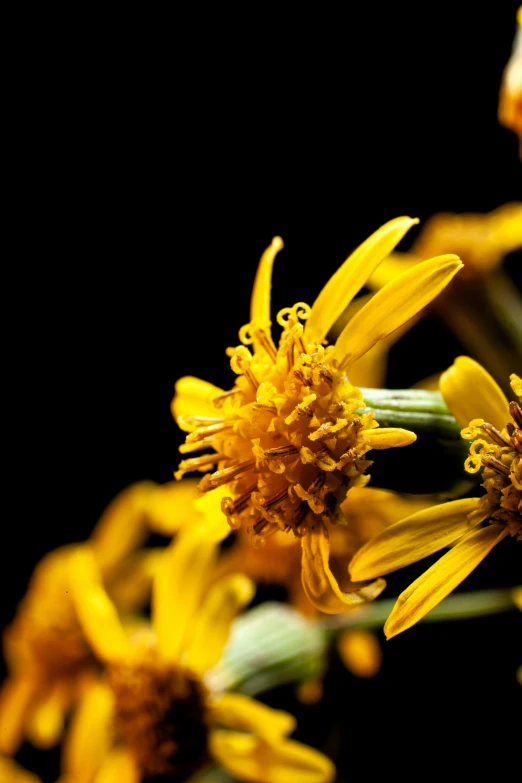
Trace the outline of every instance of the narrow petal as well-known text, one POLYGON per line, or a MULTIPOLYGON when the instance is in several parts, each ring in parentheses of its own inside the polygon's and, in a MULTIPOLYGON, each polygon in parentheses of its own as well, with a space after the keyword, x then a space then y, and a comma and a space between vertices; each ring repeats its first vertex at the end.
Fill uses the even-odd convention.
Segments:
POLYGON ((140 783, 141 777, 137 766, 129 751, 123 748, 114 748, 106 759, 92 783, 140 783))
POLYGON ((257 270, 251 297, 250 316, 251 321, 258 320, 266 323, 270 321, 271 288, 272 272, 273 263, 277 254, 284 246, 282 239, 277 236, 272 239, 271 245, 264 252, 260 260, 257 270))
POLYGON ((212 755, 224 769, 240 780, 250 783, 321 783, 330 783, 335 778, 335 767, 327 757, 312 748, 297 742, 285 739, 273 744, 268 743, 251 735, 222 730, 211 731, 209 744, 212 755))
POLYGON ((316 299, 312 307, 312 312, 305 326, 305 336, 308 340, 318 342, 322 340, 358 291, 362 288, 374 270, 393 249, 411 227, 420 221, 407 217, 399 217, 383 225, 354 251, 328 281, 316 299))
POLYGON ((201 514, 193 508, 193 503, 198 494, 197 486, 199 479, 184 479, 179 481, 172 481, 158 487, 148 495, 146 503, 146 517, 149 528, 153 531, 167 536, 171 536, 178 531, 183 524, 201 518, 201 514))
POLYGON ((470 521, 468 515, 478 507, 479 498, 457 500, 427 508, 393 524, 372 539, 356 552, 349 565, 350 577, 355 580, 369 579, 387 574, 419 560, 451 544, 470 531, 471 527, 481 522, 480 517, 470 521))
POLYGON ((366 441, 370 443, 372 449, 385 449, 406 446, 414 442, 417 438, 416 433, 400 428, 378 428, 371 430, 365 430, 360 433, 366 441))
POLYGON ((202 674, 218 662, 229 636, 231 624, 243 607, 250 603, 255 593, 255 584, 247 577, 242 574, 231 574, 221 580, 211 587, 206 596, 202 605, 193 621, 193 628, 191 640, 185 654, 184 663, 197 673, 202 674))
POLYGON ((397 278, 375 294, 368 304, 359 311, 345 328, 337 340, 335 347, 334 356, 340 366, 346 367, 366 352, 377 342, 407 322, 439 294, 463 265, 456 255, 444 255, 418 264, 397 278))
POLYGON ((370 678, 374 676, 379 672, 382 662, 382 651, 379 643, 374 633, 361 629, 350 629, 340 634, 337 641, 337 648, 344 664, 349 671, 355 675, 362 678, 370 678))
POLYGON ((142 481, 129 486, 117 495, 104 512, 95 527, 90 538, 90 542, 95 552, 97 561, 104 575, 116 565, 130 552, 137 548, 145 539, 148 532, 144 512, 148 496, 157 486, 154 482, 142 481))
POLYGON ((224 693, 212 708, 212 722, 233 729, 249 732, 268 741, 272 741, 287 736, 296 729, 296 721, 293 715, 281 710, 275 710, 254 699, 238 693, 224 693))
POLYGON ((500 430, 511 420, 508 401, 500 388, 493 378, 479 363, 467 356, 459 356, 451 367, 442 374, 440 380, 440 389, 447 405, 453 415, 462 427, 467 427, 471 420, 481 418, 490 423, 500 430))
POLYGON ((515 604, 520 611, 522 611, 522 587, 520 586, 518 587, 513 588, 512 595, 513 593, 513 599, 515 604))
POLYGON ((448 595, 476 568, 496 544, 509 534, 507 529, 498 525, 491 525, 472 532, 466 536, 414 582, 400 595, 384 627, 387 638, 391 638, 415 624, 448 595))
POLYGON ((187 634, 191 630, 194 616, 207 589, 209 574, 217 556, 217 545, 231 532, 225 517, 211 518, 184 526, 176 538, 165 551, 163 562, 159 567, 153 585, 152 610, 153 626, 157 636, 160 653, 166 660, 174 661, 179 659, 187 639, 187 634))
POLYGON ((171 411, 175 421, 178 417, 191 416, 211 416, 215 415, 215 409, 212 402, 214 398, 223 394, 224 390, 196 377, 186 376, 178 380, 175 385, 175 392, 174 397, 171 403, 171 411))
POLYGON ((150 599, 151 590, 154 577, 162 561, 164 551, 164 547, 155 547, 153 548, 143 548, 129 556, 113 573, 107 587, 109 595, 121 614, 135 611, 145 606, 150 599))
POLYGON ((0 754, 8 755, 14 755, 22 741, 24 720, 29 709, 31 702, 34 698, 38 688, 38 681, 33 677, 20 674, 13 677, 8 677, 0 691, 0 754))
POLYGON ((44 698, 40 699, 33 707, 29 719, 26 724, 26 733, 30 742, 38 748, 47 749, 57 744, 60 739, 64 725, 65 712, 70 704, 71 691, 61 683, 47 692, 44 698))
POLYGON ((24 769, 12 759, 0 757, 0 780, 3 783, 41 783, 41 779, 36 775, 24 769))
POLYGON ((330 547, 328 533, 324 524, 319 523, 302 538, 302 582, 306 595, 314 606, 321 611, 330 614, 339 613, 345 611, 347 607, 358 606, 374 599, 382 592, 386 584, 382 578, 368 585, 362 585, 354 587, 354 592, 342 592, 329 566, 330 547))
POLYGON ((93 779, 109 752, 113 741, 113 695, 111 690, 101 683, 93 682, 85 691, 75 711, 63 745, 62 756, 62 768, 65 778, 80 783, 91 783, 93 779))
POLYGON ((89 642, 97 656, 104 661, 118 660, 132 655, 132 648, 127 638, 115 607, 101 583, 100 573, 95 562, 93 554, 83 547, 70 558, 70 577, 71 591, 80 623, 89 642))
POLYGON ((379 290, 422 261, 421 257, 411 253, 394 252, 389 254, 376 269, 368 280, 366 286, 373 291, 379 290))

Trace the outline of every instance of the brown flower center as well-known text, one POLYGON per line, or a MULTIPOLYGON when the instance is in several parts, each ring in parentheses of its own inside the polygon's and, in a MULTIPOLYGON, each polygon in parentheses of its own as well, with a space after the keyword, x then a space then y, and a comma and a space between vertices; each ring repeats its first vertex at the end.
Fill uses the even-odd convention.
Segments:
POLYGON ((201 681, 187 670, 175 665, 168 665, 153 658, 147 661, 124 663, 110 666, 109 679, 115 695, 115 726, 123 740, 132 752, 139 766, 143 778, 161 778, 177 783, 187 780, 208 758, 207 742, 208 730, 205 720, 205 691, 201 681))
POLYGON ((182 460, 176 478, 192 470, 209 471, 200 483, 200 490, 207 491, 227 484, 231 495, 223 500, 222 509, 233 528, 244 526, 259 542, 279 530, 303 536, 318 515, 323 521, 336 522, 339 517, 339 507, 349 487, 366 483, 370 478, 362 475, 371 462, 364 457, 371 447, 360 432, 379 426, 371 413, 357 413, 365 404, 360 391, 350 383, 347 376, 331 359, 333 348, 307 341, 301 321, 309 317, 310 307, 300 303, 279 312, 278 321, 283 328, 278 348, 273 344, 267 324, 250 324, 240 330, 242 345, 228 350, 232 369, 238 376, 234 389, 212 400, 215 416, 178 418, 178 422, 189 434, 180 450, 184 453, 211 448, 215 453, 182 460))

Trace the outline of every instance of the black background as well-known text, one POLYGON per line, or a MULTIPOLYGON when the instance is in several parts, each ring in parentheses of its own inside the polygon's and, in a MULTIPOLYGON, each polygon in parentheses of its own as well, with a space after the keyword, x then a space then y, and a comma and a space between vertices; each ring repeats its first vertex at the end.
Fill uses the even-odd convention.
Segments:
MULTIPOLYGON (((511 52, 517 3, 504 2, 479 11, 474 4, 395 6, 296 7, 284 17, 260 6, 247 9, 202 8, 178 15, 72 20, 66 36, 51 28, 43 41, 35 29, 29 41, 21 33, 8 159, 14 170, 7 213, 10 252, 4 292, 8 399, 5 411, 6 459, 2 623, 9 622, 35 562, 51 548, 86 537, 103 508, 118 491, 137 479, 171 480, 181 437, 168 411, 175 379, 190 373, 227 387, 232 382, 224 347, 237 343, 237 329, 248 320, 250 292, 259 255, 277 233, 286 241, 273 272, 273 309, 313 298, 349 252, 382 223, 404 213, 424 220, 436 211, 488 211, 522 195, 516 136, 496 122, 497 97, 502 70, 511 52)), ((498 779, 507 780, 519 757, 521 692, 514 671, 522 663, 521 618, 514 612, 496 617, 451 624, 420 626, 386 644, 383 672, 372 682, 356 680, 334 659, 321 706, 300 707, 289 688, 270 694, 270 702, 295 710, 301 722, 298 737, 330 751, 338 763, 340 781, 396 775, 471 774, 494 762, 498 779)), ((389 386, 406 386, 447 366, 462 349, 435 320, 427 319, 391 352, 389 386)), ((520 553, 507 541, 465 582, 465 589, 520 584, 520 553)), ((19 757, 30 766, 48 765, 50 781, 56 760, 25 747, 19 757)), ((387 596, 398 594, 421 569, 414 567, 390 578, 387 596)), ((505 265, 514 278, 517 259, 512 255, 505 265)))

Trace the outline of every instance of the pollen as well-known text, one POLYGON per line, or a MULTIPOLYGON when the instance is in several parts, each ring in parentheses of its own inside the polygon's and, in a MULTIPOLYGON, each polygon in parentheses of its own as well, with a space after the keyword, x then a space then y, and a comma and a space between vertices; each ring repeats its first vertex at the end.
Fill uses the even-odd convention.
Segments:
POLYGON ((115 728, 136 759, 143 779, 155 778, 155 776, 167 777, 171 783, 181 783, 190 777, 208 757, 208 730, 205 720, 205 691, 201 681, 187 670, 177 665, 165 664, 150 655, 150 660, 113 664, 109 670, 109 680, 115 696, 115 728))
POLYGON ((461 433, 462 437, 472 441, 469 455, 465 463, 466 470, 474 474, 483 468, 483 486, 486 491, 475 514, 483 515, 484 511, 488 511, 490 523, 504 525, 515 540, 522 541, 522 409, 519 401, 522 395, 522 381, 517 375, 511 375, 511 387, 518 397, 518 401, 511 401, 509 407, 512 418, 501 431, 482 419, 474 419, 461 433))
POLYGON ((333 359, 334 346, 308 341, 303 325, 312 310, 304 302, 279 311, 277 320, 282 329, 278 347, 272 340, 269 323, 255 322, 245 325, 239 332, 241 345, 227 350, 232 370, 238 376, 233 389, 209 401, 213 409, 212 417, 181 419, 180 424, 189 433, 181 452, 212 448, 212 453, 182 461, 176 474, 176 479, 192 469, 206 473, 198 486, 203 493, 224 485, 230 493, 222 500, 222 509, 232 528, 247 528, 258 545, 277 531, 292 532, 297 538, 305 535, 318 518, 331 523, 342 521, 340 506, 350 486, 363 486, 369 479, 365 472, 372 463, 365 455, 372 447, 365 434, 379 426, 372 412, 360 412, 365 406, 361 391, 350 383, 348 376, 333 359))

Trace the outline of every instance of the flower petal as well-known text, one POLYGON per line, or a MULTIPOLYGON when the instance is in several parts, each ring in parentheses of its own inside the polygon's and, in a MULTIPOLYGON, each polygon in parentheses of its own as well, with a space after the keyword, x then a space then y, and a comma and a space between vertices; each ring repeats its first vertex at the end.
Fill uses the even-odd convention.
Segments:
POLYGON ((400 595, 384 627, 385 635, 390 638, 407 629, 417 622, 436 606, 464 580, 479 564, 497 543, 498 543, 509 533, 505 527, 498 525, 490 525, 474 531, 467 535, 425 572, 400 595))
POLYGON ((377 266, 389 254, 410 228, 420 221, 407 217, 399 217, 384 224, 358 247, 346 260, 325 285, 314 302, 311 314, 305 326, 305 337, 311 341, 320 342, 356 294, 361 289, 377 266))
POLYGON ((419 560, 451 544, 470 531, 471 527, 482 521, 480 517, 470 522, 468 515, 477 508, 480 499, 472 498, 458 500, 434 506, 420 511, 391 525, 369 541, 356 552, 349 565, 350 577, 355 580, 369 579, 387 574, 419 560))
POLYGON ((211 720, 215 723, 233 729, 249 732, 268 741, 273 741, 288 735, 296 729, 296 721, 293 715, 284 711, 271 708, 260 702, 247 696, 237 693, 224 693, 213 706, 211 720))
POLYGON ((157 571, 153 585, 152 608, 153 626, 157 636, 160 654, 167 660, 174 661, 178 660, 181 654, 196 611, 207 588, 209 573, 216 559, 218 544, 231 532, 225 516, 221 515, 184 526, 173 541, 165 551, 164 558, 157 571))
POLYGON ((185 654, 184 663, 198 674, 202 674, 218 662, 229 636, 231 624, 243 607, 250 603, 255 593, 255 585, 249 578, 242 574, 231 574, 213 585, 208 592, 201 607, 193 621, 193 630, 190 643, 185 654))
POLYGON ((224 390, 196 377, 186 376, 178 380, 175 385, 174 396, 171 405, 171 411, 174 418, 177 421, 179 417, 192 416, 211 416, 215 415, 215 409, 212 402, 214 398, 223 394, 224 390))
POLYGON ((449 369, 442 373, 440 381, 440 389, 447 405, 453 415, 462 427, 467 427, 471 420, 481 418, 492 424, 500 430, 511 420, 508 401, 499 386, 491 376, 479 363, 467 356, 458 356, 449 369))
POLYGON ((201 514, 193 508, 193 503, 198 494, 197 486, 199 479, 184 479, 179 481, 172 481, 157 487, 149 494, 146 504, 146 515, 149 528, 153 531, 171 537, 186 522, 201 518, 201 514))
POLYGON ((379 672, 382 662, 382 651, 379 643, 374 633, 361 629, 351 629, 345 631, 339 635, 337 642, 337 648, 344 664, 349 671, 355 675, 362 678, 370 678, 374 676, 379 672))
POLYGON ((62 754, 62 768, 65 780, 69 779, 83 783, 90 783, 110 750, 113 740, 113 695, 111 689, 101 683, 94 682, 89 684, 78 705, 73 715, 70 727, 65 738, 62 754))
POLYGON ((112 501, 103 513, 90 537, 90 542, 94 550, 98 564, 104 574, 116 565, 130 552, 138 547, 145 539, 148 531, 145 521, 145 508, 148 496, 152 493, 157 485, 150 481, 142 481, 131 485, 118 494, 112 501))
POLYGON ((49 691, 32 708, 29 719, 26 723, 26 734, 30 742, 35 746, 42 749, 48 749, 57 744, 60 739, 64 725, 65 713, 71 702, 71 689, 64 687, 63 681, 59 683, 49 691))
POLYGON ((356 314, 337 339, 333 356, 342 367, 346 367, 360 357, 377 342, 404 324, 439 294, 463 265, 456 255, 443 255, 418 264, 397 278, 375 294, 367 305, 356 314))
POLYGON ((117 747, 112 750, 106 759, 92 783, 140 783, 142 778, 137 766, 132 756, 129 751, 121 747, 117 747))
POLYGON ((328 533, 323 523, 319 523, 302 538, 302 582, 305 593, 313 605, 322 612, 333 614, 345 611, 347 607, 358 606, 374 599, 381 593, 386 584, 383 579, 379 579, 368 585, 354 585, 354 592, 342 592, 329 566, 330 547, 328 533))
POLYGON ((368 443, 370 443, 372 449, 385 449, 406 446, 414 442, 417 438, 416 433, 400 428, 377 428, 370 430, 365 430, 360 433, 368 443))
POLYGON ((20 674, 13 677, 8 677, 0 691, 0 753, 8 756, 15 754, 22 740, 24 723, 30 705, 37 691, 39 684, 36 678, 29 675, 20 674))
POLYGON ((93 555, 86 547, 81 547, 70 557, 69 575, 72 595, 79 621, 87 638, 95 653, 101 660, 109 662, 129 657, 133 651, 122 626, 116 608, 103 587, 99 570, 93 555))
POLYGON ((375 291, 380 289, 394 280, 399 276, 421 262, 422 258, 417 255, 410 253, 393 252, 388 255, 376 269, 368 280, 366 285, 370 290, 375 291))
POLYGON ((292 740, 284 739, 272 744, 251 735, 223 730, 214 730, 210 732, 209 744, 212 755, 224 769, 242 781, 253 783, 324 783, 330 783, 335 778, 335 768, 331 761, 317 750, 292 740))
POLYGON ((285 246, 282 240, 278 235, 272 239, 271 245, 264 252, 260 260, 257 270, 251 297, 250 316, 251 321, 257 320, 265 322, 270 322, 270 306, 271 302, 270 298, 271 290, 272 269, 276 254, 285 246))
POLYGON ((42 783, 39 777, 23 768, 12 759, 0 757, 0 780, 3 783, 42 783))

